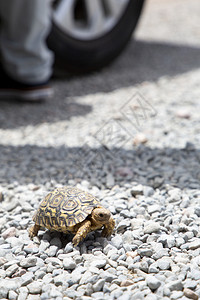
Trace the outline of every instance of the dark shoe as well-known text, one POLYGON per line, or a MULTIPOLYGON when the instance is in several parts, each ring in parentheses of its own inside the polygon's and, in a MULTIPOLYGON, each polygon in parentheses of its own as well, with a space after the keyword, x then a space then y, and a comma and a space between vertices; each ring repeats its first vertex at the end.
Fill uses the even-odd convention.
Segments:
POLYGON ((38 84, 26 84, 16 81, 8 76, 2 68, 0 68, 0 97, 1 99, 6 98, 10 98, 25 101, 41 101, 46 99, 52 96, 53 92, 52 88, 48 85, 48 82, 46 82, 38 84))

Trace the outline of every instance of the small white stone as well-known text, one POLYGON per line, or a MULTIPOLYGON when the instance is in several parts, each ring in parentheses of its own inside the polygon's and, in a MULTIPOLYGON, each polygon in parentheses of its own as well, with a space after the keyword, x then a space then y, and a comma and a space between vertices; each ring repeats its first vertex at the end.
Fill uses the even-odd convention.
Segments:
POLYGON ((1 235, 4 239, 8 239, 7 238, 16 236, 16 228, 15 227, 11 227, 9 228, 2 233, 1 235))
POLYGON ((70 257, 69 258, 65 258, 63 261, 63 266, 65 270, 72 270, 76 268, 76 264, 74 260, 70 257))
POLYGON ((122 235, 117 235, 111 239, 111 241, 112 245, 118 249, 120 249, 123 245, 123 240, 121 236, 122 235))
POLYGON ((157 223, 153 221, 149 221, 145 224, 144 225, 144 233, 147 234, 155 233, 159 231, 160 229, 160 225, 157 223))
POLYGON ((105 259, 100 259, 92 261, 91 266, 95 267, 99 269, 105 267, 105 266, 107 262, 107 260, 105 259))
POLYGON ((200 246, 200 239, 195 239, 194 241, 189 243, 189 249, 192 250, 198 249, 200 246))
POLYGON ((154 291, 155 290, 161 285, 161 283, 155 276, 151 275, 147 275, 146 280, 146 282, 150 289, 154 291))
POLYGON ((147 143, 148 139, 146 135, 143 133, 140 133, 136 134, 133 140, 133 144, 136 146, 138 145, 147 143))
POLYGON ((20 261, 20 266, 24 268, 27 268, 36 266, 37 260, 37 258, 33 256, 25 258, 24 259, 20 261))

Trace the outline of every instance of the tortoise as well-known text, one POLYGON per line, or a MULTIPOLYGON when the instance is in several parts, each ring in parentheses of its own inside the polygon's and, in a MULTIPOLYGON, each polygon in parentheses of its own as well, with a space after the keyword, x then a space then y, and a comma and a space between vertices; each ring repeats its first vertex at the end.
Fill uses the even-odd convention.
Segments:
POLYGON ((67 233, 71 233, 75 235, 72 241, 76 247, 86 236, 89 232, 103 228, 101 235, 104 237, 108 237, 112 234, 115 224, 115 222, 109 210, 103 207, 97 199, 97 198, 86 192, 74 187, 70 187, 66 186, 66 187, 57 188, 48 194, 41 203, 38 209, 34 215, 32 220, 36 223, 29 230, 29 235, 32 239, 37 234, 41 226, 51 230, 67 233))

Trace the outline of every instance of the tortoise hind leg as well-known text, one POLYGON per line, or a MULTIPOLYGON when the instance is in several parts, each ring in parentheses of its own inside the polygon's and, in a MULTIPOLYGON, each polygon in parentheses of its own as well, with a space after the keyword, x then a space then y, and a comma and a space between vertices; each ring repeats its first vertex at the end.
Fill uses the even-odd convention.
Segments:
POLYGON ((28 230, 30 238, 34 238, 32 237, 37 236, 37 234, 41 226, 35 224, 35 226, 34 224, 31 228, 30 226, 30 229, 28 230))

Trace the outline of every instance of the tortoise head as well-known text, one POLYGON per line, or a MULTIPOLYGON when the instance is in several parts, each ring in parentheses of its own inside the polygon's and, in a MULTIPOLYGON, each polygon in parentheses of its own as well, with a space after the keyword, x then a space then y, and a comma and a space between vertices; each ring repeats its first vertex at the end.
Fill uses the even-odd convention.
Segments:
POLYGON ((111 215, 110 211, 105 208, 101 207, 96 207, 98 208, 94 208, 91 214, 92 217, 94 221, 98 223, 105 224, 109 222, 111 215))

